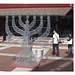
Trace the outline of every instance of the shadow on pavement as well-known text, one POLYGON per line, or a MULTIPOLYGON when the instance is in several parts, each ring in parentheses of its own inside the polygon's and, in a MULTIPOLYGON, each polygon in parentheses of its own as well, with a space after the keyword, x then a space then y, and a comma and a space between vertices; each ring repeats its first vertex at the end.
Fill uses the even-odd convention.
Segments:
MULTIPOLYGON (((38 66, 39 67, 31 71, 73 71, 73 60, 69 60, 57 59, 59 60, 55 59, 43 59, 40 61, 40 65, 38 66)), ((62 58, 66 58, 70 56, 68 55, 68 56, 62 58)))

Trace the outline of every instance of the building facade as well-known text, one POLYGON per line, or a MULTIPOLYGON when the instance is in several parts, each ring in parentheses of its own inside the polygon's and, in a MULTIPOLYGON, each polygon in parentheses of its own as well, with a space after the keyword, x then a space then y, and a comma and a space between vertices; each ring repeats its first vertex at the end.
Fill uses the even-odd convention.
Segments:
MULTIPOLYGON (((9 25, 10 29, 14 35, 20 35, 18 34, 13 30, 11 25, 12 23, 12 17, 13 13, 15 15, 15 19, 16 25, 20 28, 21 28, 18 23, 18 15, 21 14, 22 16, 22 21, 25 23, 26 18, 25 20, 26 14, 30 15, 29 16, 29 22, 31 23, 33 19, 34 18, 32 18, 35 12, 36 17, 36 24, 34 28, 32 28, 32 30, 36 28, 37 27, 38 27, 40 20, 40 14, 42 13, 43 16, 44 26, 41 32, 40 31, 41 35, 46 29, 47 23, 47 15, 50 15, 51 27, 50 35, 48 36, 52 37, 53 33, 52 32, 54 29, 57 30, 58 34, 59 32, 60 37, 67 37, 69 33, 73 33, 73 4, 0 4, 0 36, 6 35, 5 30, 5 20, 6 20, 5 16, 8 15, 9 17, 9 25)), ((40 34, 37 34, 34 36, 38 36, 40 34)))

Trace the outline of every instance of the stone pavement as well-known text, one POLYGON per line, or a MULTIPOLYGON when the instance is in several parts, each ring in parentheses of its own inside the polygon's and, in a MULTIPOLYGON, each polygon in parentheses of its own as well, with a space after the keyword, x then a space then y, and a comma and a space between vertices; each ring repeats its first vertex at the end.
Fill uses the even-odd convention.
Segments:
POLYGON ((16 67, 11 66, 12 63, 15 62, 16 58, 15 60, 15 56, 21 51, 21 45, 15 42, 9 43, 5 42, 1 42, 2 41, 2 37, 0 37, 0 70, 2 72, 9 72, 7 71, 12 72, 25 72, 30 71, 28 72, 35 71, 73 71, 73 65, 74 61, 73 57, 73 53, 72 51, 72 55, 68 55, 68 50, 67 45, 66 38, 61 38, 61 39, 63 43, 61 44, 60 45, 59 50, 60 54, 58 58, 55 54, 54 57, 52 54, 51 56, 52 50, 52 42, 51 44, 52 38, 46 38, 45 40, 41 41, 41 39, 37 41, 35 41, 34 45, 33 43, 33 48, 34 50, 40 47, 44 48, 43 49, 43 59, 40 60, 40 63, 38 67, 34 69, 30 68, 16 67))

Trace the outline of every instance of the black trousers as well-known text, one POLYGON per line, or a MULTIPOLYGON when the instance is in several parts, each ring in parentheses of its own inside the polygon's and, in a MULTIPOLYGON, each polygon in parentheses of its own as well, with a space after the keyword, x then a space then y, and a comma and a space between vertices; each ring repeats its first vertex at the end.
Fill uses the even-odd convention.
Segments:
POLYGON ((6 39, 6 35, 3 35, 3 41, 7 40, 6 39))
POLYGON ((57 56, 59 56, 59 44, 53 44, 53 50, 52 54, 55 55, 55 46, 57 49, 57 56))

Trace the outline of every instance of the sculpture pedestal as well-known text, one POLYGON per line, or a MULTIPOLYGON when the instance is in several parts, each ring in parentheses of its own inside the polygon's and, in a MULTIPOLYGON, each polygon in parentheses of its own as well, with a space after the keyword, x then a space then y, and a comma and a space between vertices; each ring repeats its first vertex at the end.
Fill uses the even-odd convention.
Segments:
POLYGON ((40 48, 33 47, 32 51, 33 51, 34 56, 35 55, 37 61, 40 61, 43 57, 43 48, 38 47, 40 48))
POLYGON ((21 67, 26 68, 30 68, 34 69, 38 67, 40 63, 41 62, 28 62, 22 61, 24 62, 15 63, 17 62, 12 63, 11 66, 16 67, 21 67), (36 64, 35 65, 35 63, 36 63, 36 64))
POLYGON ((28 47, 23 47, 21 52, 16 56, 16 60, 12 65, 12 66, 19 67, 32 68, 36 68, 39 64, 39 62, 37 61, 35 56, 32 51, 32 47, 30 46, 26 46, 28 47))

